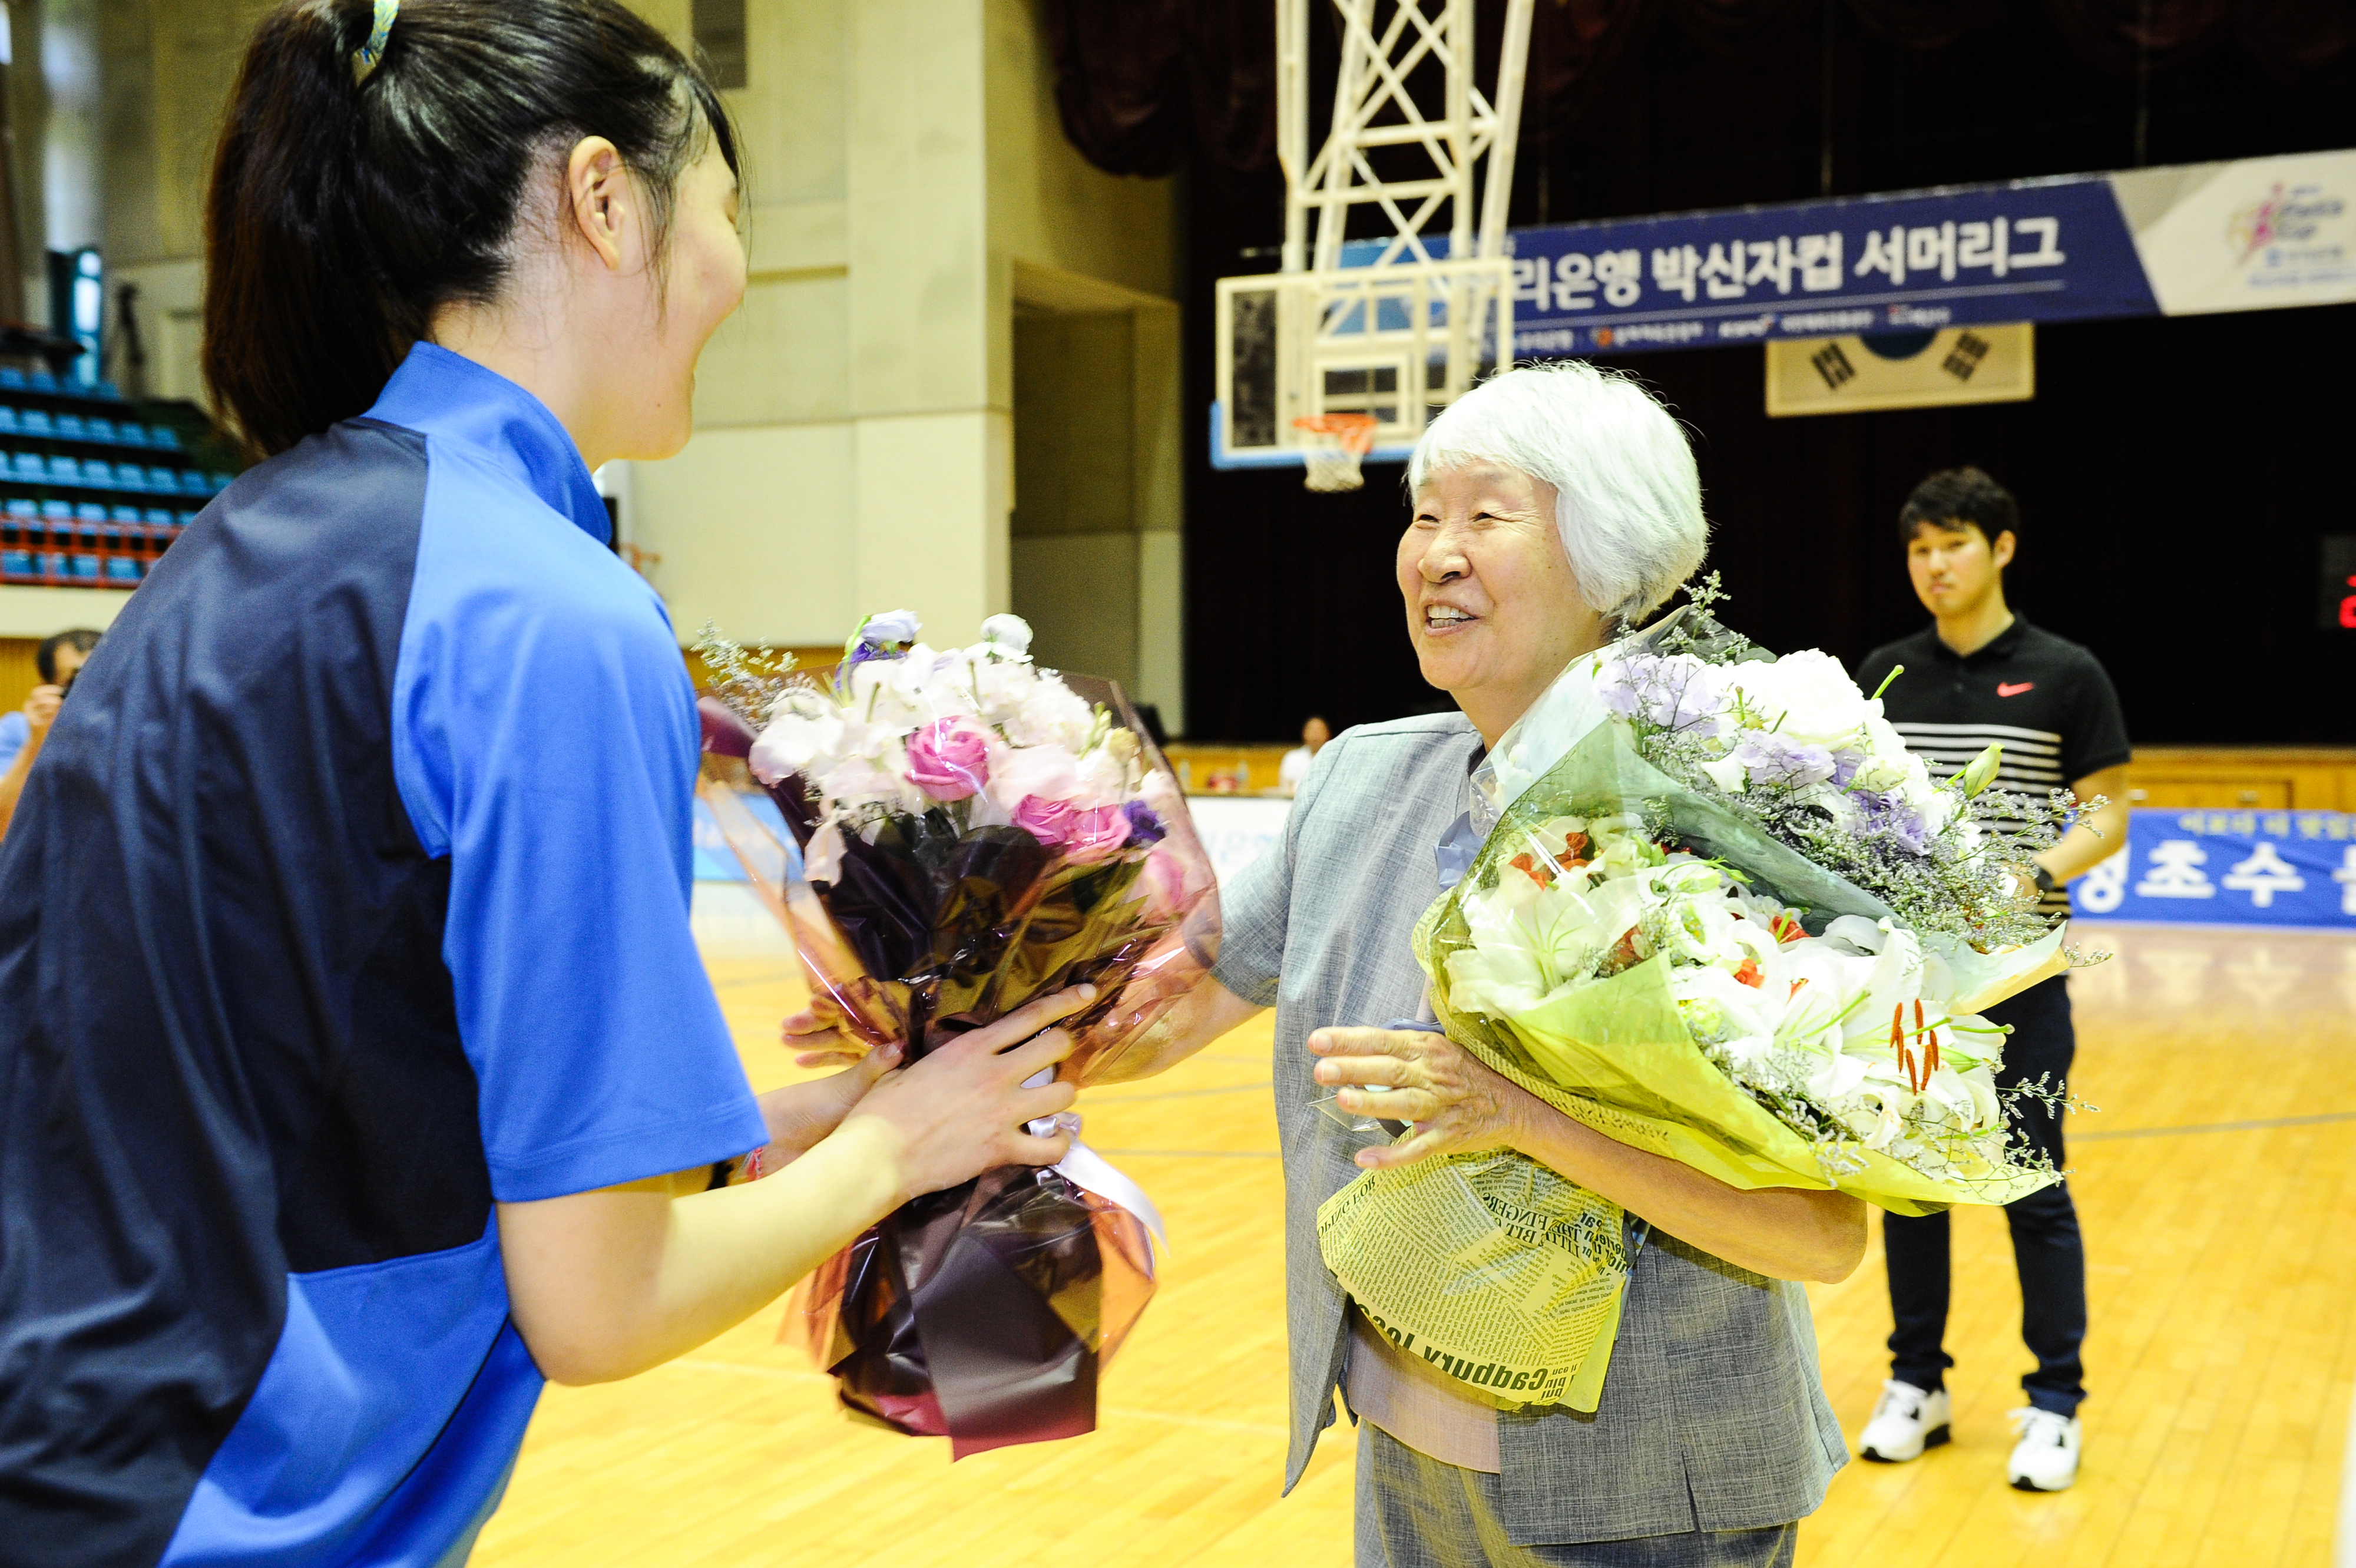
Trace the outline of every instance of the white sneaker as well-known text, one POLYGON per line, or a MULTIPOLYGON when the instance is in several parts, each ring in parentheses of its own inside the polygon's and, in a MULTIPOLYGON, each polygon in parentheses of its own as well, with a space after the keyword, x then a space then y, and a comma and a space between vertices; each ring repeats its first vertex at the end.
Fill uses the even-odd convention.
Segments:
POLYGON ((1951 1397, 1945 1389, 1927 1391, 1906 1382, 1892 1380, 1885 1382, 1884 1391, 1873 1414, 1859 1439, 1859 1455, 1868 1460, 1885 1463, 1901 1463, 1919 1458, 1927 1447, 1947 1444, 1951 1435, 1951 1397))
POLYGON ((2008 1476, 2012 1487, 2025 1491, 2057 1492, 2072 1487, 2077 1476, 2083 1445, 2082 1423, 2078 1419, 2031 1407, 2008 1412, 2008 1419, 2019 1429, 2019 1436, 2008 1460, 2008 1476))

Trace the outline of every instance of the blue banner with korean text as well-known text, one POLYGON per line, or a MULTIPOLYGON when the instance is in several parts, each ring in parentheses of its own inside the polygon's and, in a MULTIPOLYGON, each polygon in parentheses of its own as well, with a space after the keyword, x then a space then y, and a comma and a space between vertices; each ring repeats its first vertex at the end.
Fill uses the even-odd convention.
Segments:
POLYGON ((1518 357, 1947 328, 1965 324, 2147 315, 2158 310, 2123 213, 2107 180, 2095 177, 1515 231, 1515 334, 1518 357))
POLYGON ((2204 924, 2245 924, 2356 929, 2356 815, 2334 811, 2139 810, 2132 812, 2126 848, 2071 885, 2074 912, 2088 918, 2204 924))
MULTIPOLYGON (((2107 177, 2091 176, 1513 231, 1515 356, 1523 359, 1711 346, 1777 338, 1932 330, 1958 325, 2150 315, 2158 309, 2118 200, 2107 177)), ((1359 242, 1344 248, 1344 265, 1370 263, 1382 247, 1359 242)), ((1426 241, 1436 259, 1448 252, 1441 239, 1426 241)))

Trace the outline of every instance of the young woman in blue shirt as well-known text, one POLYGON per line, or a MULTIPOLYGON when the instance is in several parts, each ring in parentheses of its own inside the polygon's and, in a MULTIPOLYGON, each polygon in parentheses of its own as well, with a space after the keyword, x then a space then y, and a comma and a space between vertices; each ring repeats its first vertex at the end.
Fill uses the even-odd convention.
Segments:
POLYGON ((1069 1047, 1054 1025, 1085 993, 1044 1002, 900 1071, 886 1056, 823 1081, 754 1097, 690 938, 690 807, 698 758, 693 696, 659 599, 613 553, 591 469, 612 457, 662 458, 689 438, 696 355, 744 289, 736 154, 717 93, 659 34, 614 0, 298 0, 261 22, 230 102, 209 199, 204 365, 216 403, 264 460, 212 503, 125 607, 48 736, 0 860, 0 1533, 23 1563, 436 1564, 461 1562, 504 1487, 543 1376, 577 1383, 626 1376, 684 1351, 752 1313, 899 1202, 1002 1163, 1054 1163, 1066 1144, 1022 1127, 1070 1103, 1069 1086, 1020 1087, 1069 1047), (707 1190, 709 1171, 759 1149, 772 1176, 707 1190))

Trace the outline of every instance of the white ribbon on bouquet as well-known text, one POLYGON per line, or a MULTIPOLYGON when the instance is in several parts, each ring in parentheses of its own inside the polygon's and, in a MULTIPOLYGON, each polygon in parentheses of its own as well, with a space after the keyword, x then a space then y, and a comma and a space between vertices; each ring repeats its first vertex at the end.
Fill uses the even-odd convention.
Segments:
MULTIPOLYGON (((1170 1248, 1163 1219, 1141 1187, 1079 1139, 1080 1118, 1069 1112, 1029 1121, 1026 1129, 1033 1136, 1049 1137, 1060 1131, 1071 1133, 1072 1141, 1066 1156, 1052 1168, 1075 1185, 1128 1211, 1144 1224, 1165 1251, 1170 1248)), ((1042 1087, 1054 1079, 1055 1070, 1049 1067, 1025 1080, 1023 1088, 1042 1087)))

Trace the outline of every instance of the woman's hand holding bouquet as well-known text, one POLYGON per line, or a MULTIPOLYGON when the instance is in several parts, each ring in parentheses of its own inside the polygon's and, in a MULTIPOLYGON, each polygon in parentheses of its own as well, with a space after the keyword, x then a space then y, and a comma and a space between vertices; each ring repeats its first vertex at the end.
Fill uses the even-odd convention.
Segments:
MULTIPOLYGON (((1042 997, 996 1021, 954 1038, 909 1068, 892 1067, 848 1110, 845 1124, 873 1118, 888 1134, 899 1179, 897 1197, 903 1204, 973 1180, 989 1170, 1007 1165, 1054 1166, 1068 1155, 1074 1135, 1058 1119, 1074 1102, 1076 1089, 1066 1079, 1035 1080, 1055 1069, 1072 1051, 1073 1035, 1055 1024, 1095 1001, 1095 988, 1083 985, 1042 997), (977 1128, 972 1120, 973 1105, 1003 1095, 1008 1113, 1000 1124, 977 1128)), ((896 1060, 897 1053, 887 1048, 875 1054, 896 1060)))
MULTIPOLYGON (((724 682, 704 703, 707 747, 745 758, 800 844, 800 869, 733 791, 706 786, 705 798, 766 899, 796 937, 814 1003, 785 1026, 806 1067, 899 1051, 913 1067, 881 1074, 851 1121, 873 1102, 893 1111, 948 1056, 976 1073, 1001 1072, 1010 1027, 1055 993, 1075 1000, 1029 1022, 1023 1038, 1066 1011, 1069 1020, 1014 1052, 1038 1054, 1025 1123, 1009 1127, 991 1169, 961 1183, 926 1166, 904 1207, 811 1278, 798 1319, 848 1405, 907 1432, 950 1435, 955 1455, 1091 1428, 1096 1378, 1152 1294, 1151 1207, 1138 1188, 1073 1138, 1072 1090, 1107 1072, 1209 970, 1218 940, 1215 883, 1174 779, 1116 687, 1038 668, 1028 656, 1029 628, 1013 617, 993 617, 973 647, 937 651, 919 642, 914 616, 869 617, 829 680, 790 675, 712 639, 704 654, 724 682)), ((905 1145, 919 1165, 930 1157, 914 1137, 905 1145)))

